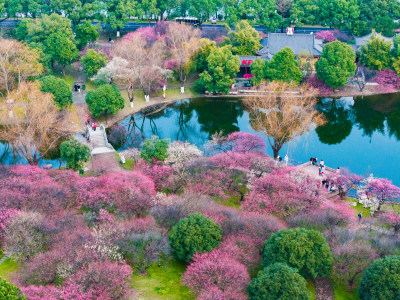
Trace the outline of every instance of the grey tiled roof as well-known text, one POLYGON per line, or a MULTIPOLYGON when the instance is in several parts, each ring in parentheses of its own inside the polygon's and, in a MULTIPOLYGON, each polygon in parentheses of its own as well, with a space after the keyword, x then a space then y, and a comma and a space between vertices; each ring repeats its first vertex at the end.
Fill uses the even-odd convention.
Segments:
MULTIPOLYGON (((359 49, 362 45, 366 45, 371 38, 372 33, 369 34, 362 37, 357 37, 355 38, 356 44, 356 48, 359 49)), ((386 37, 382 35, 379 33, 375 33, 375 36, 379 38, 383 39, 392 43, 392 49, 394 48, 393 43, 393 37, 386 37)))
POLYGON ((285 33, 268 33, 268 41, 262 49, 257 52, 257 54, 265 56, 272 56, 280 50, 286 47, 291 48, 295 54, 295 56, 299 54, 301 50, 305 50, 311 52, 315 56, 320 56, 322 52, 323 45, 323 41, 319 39, 315 39, 314 34, 300 34, 288 35, 285 33))

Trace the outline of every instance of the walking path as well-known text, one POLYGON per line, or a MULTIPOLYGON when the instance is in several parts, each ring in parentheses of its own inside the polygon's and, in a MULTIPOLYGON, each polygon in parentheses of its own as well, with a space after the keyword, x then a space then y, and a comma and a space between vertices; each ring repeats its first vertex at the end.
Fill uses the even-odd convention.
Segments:
POLYGON ((92 157, 91 162, 89 165, 89 170, 99 173, 105 173, 122 171, 123 169, 120 165, 116 157, 114 148, 108 141, 104 126, 100 125, 95 131, 89 126, 86 127, 86 136, 88 139, 92 157))
POLYGON ((333 287, 331 282, 329 278, 327 277, 322 277, 314 279, 315 293, 315 300, 335 300, 333 287))

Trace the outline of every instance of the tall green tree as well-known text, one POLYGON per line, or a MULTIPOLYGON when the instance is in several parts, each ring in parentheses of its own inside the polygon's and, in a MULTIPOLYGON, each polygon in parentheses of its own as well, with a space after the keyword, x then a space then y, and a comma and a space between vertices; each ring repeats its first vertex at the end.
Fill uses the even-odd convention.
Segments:
POLYGON ((72 92, 70 88, 64 80, 50 75, 51 76, 46 76, 41 78, 40 80, 41 86, 41 91, 44 92, 49 92, 54 95, 54 100, 57 105, 61 110, 70 104, 72 104, 72 92))
POLYGON ((187 0, 181 2, 181 10, 183 13, 183 10, 187 10, 188 14, 191 16, 198 18, 201 23, 209 19, 213 14, 216 10, 217 5, 217 1, 213 0, 187 0), (185 4, 182 6, 183 2, 185 4))
POLYGON ((360 11, 356 0, 319 0, 317 3, 319 8, 318 11, 318 22, 324 26, 328 26, 332 28, 345 29, 352 29, 355 23, 359 19, 360 11))
POLYGON ((266 60, 260 59, 256 59, 251 65, 251 73, 253 76, 251 79, 251 83, 255 86, 261 85, 260 84, 261 82, 265 80, 266 76, 267 66, 268 68, 268 63, 266 60))
POLYGON ((301 71, 299 67, 298 61, 295 60, 295 55, 293 51, 289 47, 285 47, 285 48, 279 51, 273 56, 268 65, 267 69, 266 74, 269 79, 273 81, 275 80, 282 81, 290 83, 295 83, 299 84, 303 76, 301 71))
POLYGON ((101 8, 107 12, 107 14, 101 13, 100 10, 96 17, 102 20, 107 24, 113 29, 121 28, 128 20, 130 16, 135 16, 135 10, 137 2, 133 0, 105 0, 101 2, 102 4, 101 8))
POLYGON ((197 51, 193 54, 191 58, 194 63, 197 72, 201 73, 207 69, 208 65, 207 59, 211 53, 215 51, 217 47, 215 42, 208 39, 199 39, 199 47, 197 51))
POLYGON ((75 138, 70 138, 70 139, 61 143, 60 150, 62 160, 67 162, 66 169, 73 169, 74 171, 83 170, 83 162, 86 162, 90 157, 90 150, 88 146, 80 143, 75 138))
POLYGON ((99 38, 99 34, 95 26, 90 23, 92 22, 86 21, 85 22, 76 26, 75 29, 76 39, 78 44, 78 48, 81 49, 85 47, 88 43, 89 41, 93 43, 99 38))
POLYGON ((226 16, 226 19, 229 25, 235 24, 243 19, 254 21, 265 26, 269 30, 275 30, 280 26, 282 22, 282 18, 277 11, 276 0, 245 0, 241 1, 237 0, 226 0, 224 3, 224 8, 226 16))
POLYGON ((324 45, 323 51, 319 60, 315 65, 318 78, 324 81, 325 83, 334 88, 337 88, 345 85, 347 81, 350 76, 354 76, 356 68, 355 60, 356 58, 355 54, 352 48, 348 45, 339 41, 335 41, 324 45))
POLYGON ((312 25, 316 24, 317 19, 319 11, 319 8, 317 4, 317 1, 313 0, 297 0, 292 4, 290 12, 290 19, 291 23, 297 25, 295 26, 312 25))
POLYGON ((62 66, 63 74, 64 75, 66 74, 65 71, 66 66, 69 65, 79 58, 79 52, 73 40, 70 39, 66 36, 62 35, 58 36, 54 35, 48 38, 51 44, 53 55, 52 54, 53 60, 62 66))
POLYGON ((366 23, 366 28, 369 30, 374 29, 378 32, 386 36, 393 36, 394 29, 398 28, 398 24, 394 21, 400 18, 400 3, 396 0, 359 0, 358 2, 360 9, 360 20, 366 23))
POLYGON ((146 19, 150 19, 153 15, 156 16, 158 16, 160 12, 158 8, 157 7, 157 1, 155 0, 138 0, 137 3, 136 10, 137 8, 137 14, 142 17, 146 19))
POLYGON ((391 49, 392 43, 376 36, 372 34, 370 39, 367 44, 361 46, 360 60, 361 63, 371 69, 379 70, 387 69, 391 67, 391 49))
POLYGON ((102 113, 106 114, 116 114, 120 109, 124 108, 124 100, 121 95, 119 90, 113 85, 106 84, 101 86, 95 90, 88 92, 86 96, 86 102, 92 115, 96 117, 100 116, 102 113))
POLYGON ((200 79, 203 83, 206 89, 210 92, 215 92, 227 94, 229 92, 231 84, 235 82, 233 79, 239 71, 240 67, 240 62, 238 57, 232 54, 230 46, 226 46, 215 49, 215 51, 211 53, 207 60, 208 64, 208 70, 201 73, 200 75, 200 79))
POLYGON ((52 66, 54 62, 60 63, 65 70, 65 65, 69 64, 77 58, 78 54, 72 29, 70 20, 54 13, 50 15, 42 15, 39 19, 23 22, 17 27, 16 32, 17 37, 28 43, 31 47, 39 49, 43 52, 46 61, 49 61, 52 66))
POLYGON ((239 55, 255 55, 255 52, 259 50, 261 46, 260 42, 261 38, 258 32, 251 26, 247 20, 242 20, 235 26, 235 30, 228 33, 229 42, 232 46, 232 53, 239 55))
POLYGON ((94 51, 96 50, 88 49, 86 53, 81 59, 81 63, 83 66, 85 70, 88 77, 90 78, 95 75, 98 71, 108 63, 108 58, 106 54, 100 51, 98 52, 94 51))

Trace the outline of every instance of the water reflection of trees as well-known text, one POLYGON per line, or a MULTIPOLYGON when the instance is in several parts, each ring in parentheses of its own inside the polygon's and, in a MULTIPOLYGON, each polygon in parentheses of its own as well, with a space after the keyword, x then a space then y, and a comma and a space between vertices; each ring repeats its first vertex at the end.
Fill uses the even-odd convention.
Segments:
POLYGON ((350 135, 352 128, 352 122, 350 119, 350 112, 342 104, 335 100, 333 100, 323 105, 319 105, 318 109, 324 113, 325 118, 326 122, 324 125, 317 127, 316 132, 318 136, 320 141, 325 144, 331 145, 340 143, 346 138, 350 135))
POLYGON ((371 138, 373 134, 377 132, 384 135, 386 125, 389 136, 393 136, 400 141, 400 98, 396 95, 381 95, 379 96, 372 96, 361 98, 355 98, 353 105, 349 106, 343 105, 339 99, 326 102, 320 102, 318 109, 323 112, 327 120, 326 124, 317 128, 316 131, 321 142, 327 144, 337 144, 343 141, 346 137, 350 135, 352 126, 356 126, 363 131, 364 135, 371 138))
POLYGON ((238 123, 238 117, 241 117, 243 114, 243 110, 239 101, 226 99, 220 100, 210 100, 198 99, 193 101, 193 105, 194 109, 198 115, 198 121, 201 125, 201 130, 208 133, 210 136, 213 134, 222 130, 224 134, 228 134, 236 131, 240 131, 238 123), (210 101, 212 101, 212 106, 210 102, 210 101))

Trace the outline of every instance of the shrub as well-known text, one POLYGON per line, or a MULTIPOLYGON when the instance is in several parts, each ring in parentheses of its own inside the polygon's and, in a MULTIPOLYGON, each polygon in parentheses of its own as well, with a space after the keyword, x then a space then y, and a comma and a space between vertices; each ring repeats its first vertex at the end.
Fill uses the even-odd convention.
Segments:
POLYGON ((113 147, 117 149, 122 147, 124 144, 127 138, 127 134, 126 129, 124 126, 117 124, 111 127, 111 131, 109 135, 107 135, 108 140, 113 146, 113 147))
POLYGON ((0 207, 0 245, 1 245, 3 240, 6 227, 7 223, 20 211, 13 209, 8 209, 4 207, 0 207))
POLYGON ((273 300, 277 299, 288 300, 306 300, 310 299, 310 293, 307 289, 306 284, 306 280, 294 269, 283 263, 274 263, 259 272, 257 276, 253 279, 248 287, 249 299, 254 300, 273 300))
POLYGON ((113 80, 114 76, 113 72, 110 70, 106 68, 103 68, 98 71, 96 77, 95 75, 94 81, 95 85, 99 86, 107 84, 111 84, 113 80))
POLYGON ((20 288, 17 287, 12 284, 1 278, 0 279, 0 299, 9 300, 26 300, 26 298, 24 294, 22 294, 20 288))
POLYGON ((141 157, 146 160, 146 161, 151 163, 153 160, 153 158, 159 160, 165 160, 168 156, 168 141, 169 140, 165 139, 160 140, 158 137, 154 136, 153 135, 152 139, 147 139, 144 141, 143 148, 141 153, 141 157))
POLYGON ((67 162, 66 169, 73 169, 74 171, 83 170, 83 162, 86 162, 90 157, 90 150, 88 146, 81 143, 72 137, 67 141, 62 142, 60 148, 61 155, 61 159, 67 162))
POLYGON ((205 206, 210 203, 214 203, 213 200, 206 196, 192 193, 186 193, 179 196, 174 195, 168 197, 154 207, 151 212, 161 227, 165 228, 170 229, 176 225, 180 220, 188 216, 188 215, 198 213, 203 211, 205 206))
POLYGON ((256 179, 251 183, 252 187, 250 194, 245 197, 245 200, 242 204, 242 208, 246 210, 266 214, 273 213, 282 218, 286 218, 297 214, 310 212, 319 206, 323 198, 323 192, 319 187, 319 183, 313 179, 302 173, 297 172, 291 168, 285 168, 271 173, 256 179))
POLYGON ((89 78, 94 76, 102 67, 105 67, 108 62, 108 58, 106 54, 101 52, 97 52, 91 49, 88 49, 86 53, 81 59, 80 61, 84 68, 86 73, 89 78))
POLYGON ((202 156, 202 153, 196 146, 186 142, 186 143, 179 141, 175 141, 169 145, 167 152, 168 152, 168 156, 165 160, 165 164, 172 165, 176 169, 180 170, 184 168, 187 163, 196 158, 202 156))
POLYGON ((244 233, 240 235, 234 235, 230 236, 223 240, 220 246, 213 252, 217 251, 229 257, 242 264, 250 271, 257 267, 258 267, 261 257, 260 250, 262 246, 262 242, 244 233))
POLYGON ((12 254, 17 261, 24 261, 28 260, 38 253, 44 251, 46 247, 45 232, 42 215, 32 212, 21 212, 12 219, 7 225, 5 232, 5 242, 6 246, 5 248, 6 252, 12 254))
POLYGON ((204 94, 206 90, 205 83, 200 79, 199 79, 195 81, 193 85, 193 89, 195 92, 200 94, 204 94))
POLYGON ((336 203, 329 201, 325 201, 320 207, 313 211, 308 213, 299 215, 294 217, 290 221, 293 227, 299 227, 312 228, 320 230, 329 230, 332 232, 336 226, 344 226, 350 223, 355 221, 354 210, 346 203, 342 203, 338 202, 336 203))
POLYGON ((221 227, 215 224, 216 223, 200 214, 193 214, 179 221, 178 224, 173 227, 169 234, 168 239, 170 245, 173 250, 173 253, 176 258, 183 261, 190 261, 195 253, 204 253, 210 251, 219 245, 222 237, 222 232, 221 227))
POLYGON ((57 289, 56 287, 52 285, 48 285, 44 286, 43 285, 37 286, 35 285, 31 285, 26 287, 21 287, 21 291, 22 290, 29 300, 44 300, 42 299, 51 300, 59 300, 61 295, 61 290, 57 289))
POLYGON ((7 207, 20 210, 33 210, 45 214, 51 214, 59 210, 76 205, 72 190, 79 177, 74 171, 54 172, 48 172, 38 167, 30 166, 19 166, 21 165, 9 168, 0 168, 0 202, 7 207))
POLYGON ((385 69, 377 73, 372 80, 373 81, 377 83, 378 83, 380 88, 387 92, 392 92, 397 90, 397 89, 400 85, 400 81, 395 71, 389 69, 385 69))
POLYGON ((218 290, 232 295, 239 294, 243 294, 250 280, 250 277, 244 265, 236 261, 223 253, 216 251, 203 254, 196 254, 193 258, 193 262, 188 267, 183 277, 183 283, 191 288, 195 292, 200 294, 203 293, 209 289, 218 289, 218 290))
POLYGON ((315 278, 329 275, 332 265, 333 260, 331 251, 323 236, 320 232, 313 230, 308 230, 300 228, 294 229, 285 229, 271 235, 271 237, 265 242, 265 246, 263 254, 263 268, 278 262, 286 263, 291 267, 298 269, 300 274, 306 278, 315 278))
POLYGON ((124 216, 128 216, 135 215, 139 217, 146 215, 152 206, 152 198, 155 194, 154 184, 150 179, 139 172, 134 171, 129 173, 112 173, 96 178, 92 177, 82 178, 78 185, 78 199, 81 205, 88 209, 96 211, 102 208, 108 210, 114 211, 124 216))
POLYGON ((358 292, 359 297, 363 300, 374 299, 378 300, 395 299, 400 299, 400 256, 390 256, 382 259, 378 259, 373 262, 370 267, 366 270, 364 275, 360 282, 358 292))
POLYGON ((69 294, 83 294, 87 296, 82 299, 126 299, 130 291, 131 272, 131 268, 127 265, 115 263, 98 261, 89 264, 86 268, 83 268, 69 278, 64 285, 65 290, 69 290, 69 294))
POLYGON ((357 277, 360 274, 366 269, 377 256, 376 252, 372 249, 370 245, 363 244, 359 242, 350 241, 340 245, 339 245, 333 249, 334 261, 333 268, 331 276, 337 283, 343 283, 347 284, 349 288, 353 287, 357 277))
POLYGON ((113 85, 106 84, 101 86, 95 90, 88 92, 86 96, 86 102, 92 115, 95 117, 100 117, 101 113, 110 114, 116 114, 120 109, 124 108, 124 102, 125 102, 118 89, 113 85))
POLYGON ((169 253, 169 248, 167 240, 164 236, 157 232, 147 231, 143 233, 132 233, 127 235, 117 242, 121 253, 122 253, 128 264, 132 266, 134 270, 142 273, 153 263, 160 260, 161 256, 169 253))
POLYGON ((67 106, 72 103, 72 93, 71 89, 63 79, 54 77, 55 76, 45 76, 40 79, 41 87, 42 92, 48 92, 53 94, 56 105, 61 109, 65 108, 67 106))
POLYGON ((320 31, 315 34, 315 38, 324 40, 324 42, 332 42, 336 40, 336 39, 332 31, 327 30, 325 31, 320 31))
POLYGON ((78 48, 81 49, 85 47, 88 43, 90 40, 90 42, 94 42, 98 39, 99 35, 97 31, 95 26, 90 23, 92 22, 86 21, 84 23, 78 24, 75 28, 76 39, 78 42, 78 48))
POLYGON ((212 135, 212 139, 209 143, 210 150, 213 150, 225 152, 231 151, 243 154, 255 153, 260 154, 265 154, 265 144, 263 139, 259 136, 254 134, 243 132, 234 132, 229 134, 225 137, 221 132, 216 134, 212 135))
POLYGON ((306 82, 308 87, 310 88, 317 89, 320 96, 321 95, 329 95, 333 94, 334 91, 333 88, 326 84, 325 82, 318 78, 316 73, 313 73, 308 77, 306 82))

